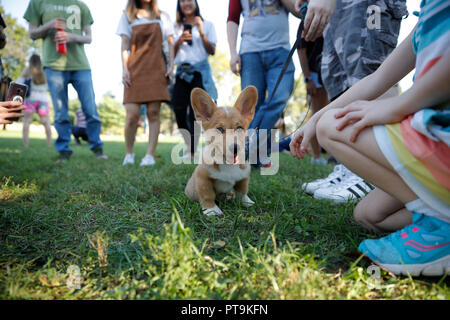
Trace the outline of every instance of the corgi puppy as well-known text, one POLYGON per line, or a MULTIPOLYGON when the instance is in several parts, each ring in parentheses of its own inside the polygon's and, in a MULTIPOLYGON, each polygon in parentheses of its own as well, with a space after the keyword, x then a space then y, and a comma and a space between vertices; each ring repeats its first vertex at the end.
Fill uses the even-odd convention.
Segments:
POLYGON ((235 194, 236 198, 247 208, 255 203, 247 196, 251 169, 249 164, 245 162, 245 146, 247 129, 253 118, 258 97, 257 88, 250 86, 242 91, 233 107, 218 107, 205 91, 196 87, 191 93, 191 102, 197 121, 201 122, 205 135, 206 145, 203 149, 201 161, 190 178, 185 189, 185 193, 191 200, 200 202, 204 214, 210 216, 223 214, 222 210, 215 204, 216 196, 223 194, 229 196, 235 194))

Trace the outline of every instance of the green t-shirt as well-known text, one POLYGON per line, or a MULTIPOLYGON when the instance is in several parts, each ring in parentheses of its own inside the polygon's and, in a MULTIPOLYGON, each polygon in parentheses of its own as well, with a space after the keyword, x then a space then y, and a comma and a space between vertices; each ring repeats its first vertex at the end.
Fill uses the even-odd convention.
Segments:
MULTIPOLYGON (((79 35, 83 35, 83 28, 94 23, 89 9, 82 1, 76 0, 31 0, 23 17, 29 22, 37 26, 40 26, 56 18, 62 18, 66 20, 66 32, 79 35)), ((43 66, 51 69, 63 71, 86 70, 90 70, 90 66, 84 49, 84 45, 79 43, 67 43, 67 54, 58 53, 56 49, 56 43, 54 39, 56 30, 51 30, 44 39, 43 44, 43 66)))

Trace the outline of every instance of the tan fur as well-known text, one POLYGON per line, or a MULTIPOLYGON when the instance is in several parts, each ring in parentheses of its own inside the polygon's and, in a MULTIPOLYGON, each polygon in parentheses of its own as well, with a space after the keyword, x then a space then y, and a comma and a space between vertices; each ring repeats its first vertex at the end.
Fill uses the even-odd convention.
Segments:
POLYGON ((185 193, 191 200, 200 202, 203 209, 210 209, 216 206, 215 201, 219 194, 227 194, 235 190, 240 198, 247 197, 250 173, 250 166, 244 162, 245 156, 245 138, 248 127, 253 118, 257 101, 257 89, 251 86, 243 90, 237 100, 234 107, 218 108, 206 92, 198 88, 194 89, 191 94, 191 100, 197 121, 200 121, 205 132, 207 144, 202 155, 203 162, 197 166, 185 189, 185 193), (233 143, 239 146, 239 163, 232 163, 226 162, 233 157, 232 147, 233 143), (217 128, 222 128, 225 132, 221 135, 217 128), (214 154, 213 159, 208 155, 214 154))

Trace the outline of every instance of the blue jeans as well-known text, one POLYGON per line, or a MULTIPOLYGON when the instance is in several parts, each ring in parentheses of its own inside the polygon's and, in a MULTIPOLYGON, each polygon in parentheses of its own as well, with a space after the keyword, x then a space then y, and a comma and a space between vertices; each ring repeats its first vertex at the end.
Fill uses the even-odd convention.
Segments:
POLYGON ((71 138, 71 131, 72 125, 70 121, 68 110, 68 84, 71 83, 78 94, 81 104, 82 110, 86 116, 87 126, 87 133, 91 150, 104 146, 100 139, 101 121, 97 109, 93 87, 91 72, 90 70, 67 71, 61 71, 45 68, 45 72, 51 97, 53 102, 55 117, 54 125, 58 133, 58 137, 55 142, 55 147, 58 152, 67 151, 72 152, 69 146, 71 138))
POLYGON ((268 102, 284 64, 289 54, 289 50, 282 48, 275 49, 259 52, 245 53, 241 55, 242 70, 241 71, 241 85, 242 89, 250 85, 256 86, 258 93, 258 101, 256 106, 254 118, 250 124, 249 129, 267 129, 267 155, 270 155, 270 146, 271 136, 270 131, 274 126, 277 120, 280 118, 293 89, 295 68, 292 60, 287 68, 276 92, 269 105, 268 102))

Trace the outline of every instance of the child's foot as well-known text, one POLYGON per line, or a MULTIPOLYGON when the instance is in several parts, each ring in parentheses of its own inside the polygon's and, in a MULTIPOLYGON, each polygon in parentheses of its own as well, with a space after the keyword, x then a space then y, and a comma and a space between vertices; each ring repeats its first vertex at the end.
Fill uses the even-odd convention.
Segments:
POLYGON ((368 239, 361 243, 358 250, 363 253, 377 264, 389 271, 397 275, 408 275, 417 276, 421 275, 428 276, 441 276, 446 273, 450 273, 450 224, 442 220, 421 214, 413 213, 413 223, 399 231, 377 240, 368 239))

